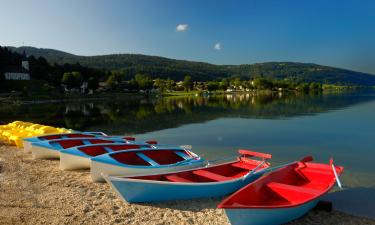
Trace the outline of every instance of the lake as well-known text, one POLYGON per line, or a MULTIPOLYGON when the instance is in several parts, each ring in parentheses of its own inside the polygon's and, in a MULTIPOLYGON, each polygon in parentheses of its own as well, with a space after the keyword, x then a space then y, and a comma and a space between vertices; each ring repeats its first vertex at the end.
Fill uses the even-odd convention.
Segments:
POLYGON ((144 98, 134 96, 127 99, 120 99, 62 103, 29 104, 0 106, 0 123, 6 123, 16 120, 21 120, 86 131, 102 131, 109 134, 124 135, 133 135, 139 139, 154 139, 163 144, 184 145, 192 145, 194 151, 211 160, 234 156, 239 148, 271 153, 274 158, 271 162, 277 164, 288 162, 299 159, 307 155, 312 155, 317 161, 327 162, 332 155, 337 165, 343 165, 345 169, 342 179, 343 185, 351 187, 375 187, 375 180, 372 173, 375 162, 375 92, 371 91, 302 95, 292 95, 278 94, 254 96, 250 94, 231 94, 220 96, 176 97, 158 98, 154 97, 144 98))

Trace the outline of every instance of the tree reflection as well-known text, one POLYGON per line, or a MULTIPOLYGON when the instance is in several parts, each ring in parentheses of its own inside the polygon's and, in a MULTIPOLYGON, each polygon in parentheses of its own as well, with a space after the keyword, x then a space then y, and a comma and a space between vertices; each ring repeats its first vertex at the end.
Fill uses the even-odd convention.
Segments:
POLYGON ((114 134, 139 133, 175 127, 186 124, 204 122, 210 120, 226 117, 257 118, 276 119, 315 114, 350 106, 359 103, 374 100, 374 95, 342 94, 343 93, 297 95, 293 94, 282 94, 254 95, 248 93, 235 95, 207 96, 172 97, 162 98, 131 98, 106 101, 82 102, 69 103, 35 104, 11 106, 4 106, 0 108, 1 123, 7 123, 14 120, 21 120, 80 130, 98 130, 114 134))

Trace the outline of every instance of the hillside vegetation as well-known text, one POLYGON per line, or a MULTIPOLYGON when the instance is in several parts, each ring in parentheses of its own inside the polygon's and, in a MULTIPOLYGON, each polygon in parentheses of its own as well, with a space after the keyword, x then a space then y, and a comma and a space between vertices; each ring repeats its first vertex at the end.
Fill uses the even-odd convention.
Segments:
POLYGON ((165 79, 170 78, 174 80, 183 80, 186 75, 191 76, 193 81, 209 81, 229 77, 240 77, 244 79, 249 79, 259 77, 292 80, 298 82, 316 82, 330 84, 375 86, 375 77, 374 75, 336 68, 314 64, 306 63, 284 62, 273 62, 239 65, 216 65, 207 63, 170 59, 162 57, 142 55, 138 54, 118 54, 95 56, 80 56, 52 49, 43 49, 31 47, 7 47, 11 50, 18 53, 22 53, 25 51, 28 56, 32 55, 37 58, 42 57, 52 64, 74 64, 78 63, 83 66, 90 68, 109 71, 112 70, 118 70, 125 74, 129 79, 134 77, 137 73, 149 75, 152 78, 160 78, 165 79))

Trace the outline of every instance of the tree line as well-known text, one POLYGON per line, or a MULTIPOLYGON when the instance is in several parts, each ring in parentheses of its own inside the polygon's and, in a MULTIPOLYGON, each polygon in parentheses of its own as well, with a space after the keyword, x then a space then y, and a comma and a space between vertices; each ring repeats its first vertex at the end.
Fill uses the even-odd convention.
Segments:
MULTIPOLYGON (((29 56, 25 58, 29 61, 30 67, 30 74, 33 80, 40 80, 46 82, 49 90, 54 89, 61 89, 62 83, 68 89, 77 89, 86 81, 88 89, 106 91, 110 92, 117 91, 121 92, 134 91, 156 91, 160 92, 183 91, 190 91, 194 90, 201 91, 224 91, 228 90, 237 91, 266 90, 291 90, 307 92, 311 90, 321 90, 321 84, 316 82, 308 83, 286 77, 275 78, 264 73, 260 70, 253 73, 258 75, 253 77, 234 75, 225 78, 222 70, 219 71, 222 76, 214 76, 207 80, 202 81, 189 73, 189 69, 186 73, 182 74, 182 79, 166 78, 162 78, 166 75, 156 75, 154 70, 151 74, 139 72, 135 74, 127 69, 119 69, 109 70, 89 68, 78 63, 50 64, 45 58, 39 57, 29 56)), ((21 66, 21 62, 26 56, 12 51, 5 47, 0 47, 0 73, 3 74, 9 66, 21 66)), ((4 79, 4 75, 0 75, 0 79, 4 79)), ((204 69, 206 64, 201 65, 204 69)))

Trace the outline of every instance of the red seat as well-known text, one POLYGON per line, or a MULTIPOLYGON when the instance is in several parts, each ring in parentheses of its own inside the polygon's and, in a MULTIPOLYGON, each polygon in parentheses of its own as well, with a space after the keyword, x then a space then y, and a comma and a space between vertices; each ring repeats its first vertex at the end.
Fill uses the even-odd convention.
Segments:
POLYGON ((224 176, 214 173, 211 172, 206 170, 197 170, 192 172, 193 173, 200 176, 216 181, 224 181, 229 180, 232 178, 224 176))
POLYGON ((170 181, 175 182, 189 182, 191 183, 192 181, 181 177, 177 175, 166 175, 165 178, 166 178, 170 181))
POLYGON ((292 196, 292 193, 302 193, 314 195, 318 195, 322 193, 322 191, 312 188, 305 187, 286 184, 275 182, 271 182, 266 185, 273 190, 277 191, 277 190, 290 193, 292 196))
POLYGON ((241 162, 238 162, 231 164, 231 166, 243 169, 249 170, 249 171, 255 168, 255 166, 251 164, 246 163, 239 161, 241 162))

